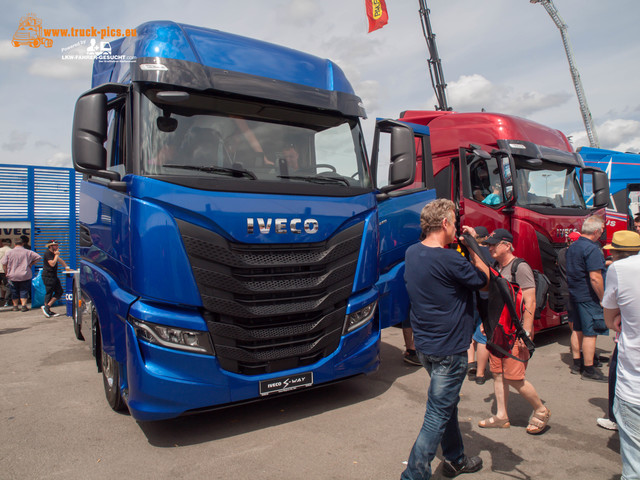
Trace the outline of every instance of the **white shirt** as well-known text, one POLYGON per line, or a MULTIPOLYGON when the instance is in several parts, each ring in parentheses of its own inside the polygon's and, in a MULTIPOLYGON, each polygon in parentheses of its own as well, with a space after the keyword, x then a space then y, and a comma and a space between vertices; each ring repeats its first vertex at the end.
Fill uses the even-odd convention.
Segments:
POLYGON ((602 304, 607 309, 620 309, 621 315, 621 332, 618 342, 618 360, 616 386, 616 395, 625 401, 640 406, 640 282, 640 255, 635 255, 615 262, 608 269, 606 277, 606 286, 602 304))
POLYGON ((11 247, 9 247, 5 245, 0 248, 0 273, 5 273, 4 267, 1 262, 2 258, 4 257, 6 253, 12 250, 11 247))

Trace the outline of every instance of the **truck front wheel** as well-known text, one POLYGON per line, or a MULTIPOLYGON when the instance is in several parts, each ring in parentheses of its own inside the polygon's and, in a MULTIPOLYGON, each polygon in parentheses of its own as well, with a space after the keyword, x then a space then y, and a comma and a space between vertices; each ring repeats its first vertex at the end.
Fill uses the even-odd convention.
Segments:
MULTIPOLYGON (((100 350, 101 368, 106 399, 111 407, 115 411, 121 411, 125 409, 126 405, 122 397, 120 389, 120 366, 116 359, 105 352, 104 344, 101 333, 100 336, 100 350)), ((97 320, 95 325, 98 325, 97 320)))

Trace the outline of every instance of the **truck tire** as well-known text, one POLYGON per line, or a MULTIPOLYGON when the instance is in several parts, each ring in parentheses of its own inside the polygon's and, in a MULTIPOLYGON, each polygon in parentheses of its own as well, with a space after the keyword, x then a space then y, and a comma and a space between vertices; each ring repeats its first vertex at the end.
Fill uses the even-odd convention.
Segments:
POLYGON ((76 283, 74 279, 73 286, 73 291, 74 293, 72 301, 72 316, 74 328, 74 332, 77 339, 83 341, 85 340, 81 330, 82 326, 80 315, 80 309, 78 305, 82 298, 76 298, 75 291, 76 293, 76 283))
POLYGON ((105 352, 104 345, 100 329, 98 316, 94 306, 92 309, 92 318, 94 319, 95 337, 99 337, 100 352, 96 352, 100 357, 100 371, 102 372, 104 389, 106 398, 111 408, 115 411, 121 411, 125 409, 126 405, 120 391, 120 368, 117 360, 105 352))

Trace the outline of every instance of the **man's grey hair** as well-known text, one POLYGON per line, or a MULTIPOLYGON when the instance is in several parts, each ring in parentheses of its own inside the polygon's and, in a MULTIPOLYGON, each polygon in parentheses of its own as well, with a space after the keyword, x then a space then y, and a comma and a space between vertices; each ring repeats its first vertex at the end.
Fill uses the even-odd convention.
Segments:
POLYGON ((422 231, 423 237, 425 237, 432 233, 441 229, 443 219, 447 218, 451 223, 455 223, 455 205, 451 200, 445 199, 438 199, 429 203, 423 207, 420 217, 420 224, 422 231))
POLYGON ((604 228, 604 222, 602 218, 598 216, 591 216, 585 220, 582 226, 581 233, 587 235, 591 235, 595 233, 599 230, 604 228))

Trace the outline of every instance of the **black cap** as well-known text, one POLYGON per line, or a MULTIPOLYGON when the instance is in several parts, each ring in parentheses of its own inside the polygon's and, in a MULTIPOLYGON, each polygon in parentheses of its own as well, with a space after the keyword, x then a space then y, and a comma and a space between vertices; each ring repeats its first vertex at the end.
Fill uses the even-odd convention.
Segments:
POLYGON ((491 235, 483 242, 488 245, 493 245, 497 244, 502 241, 507 241, 505 242, 513 243, 513 237, 511 233, 505 229, 500 228, 493 231, 491 235))
POLYGON ((475 232, 478 237, 487 237, 489 234, 488 230, 486 227, 482 226, 476 226, 478 227, 474 227, 475 232))

